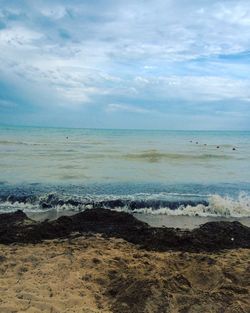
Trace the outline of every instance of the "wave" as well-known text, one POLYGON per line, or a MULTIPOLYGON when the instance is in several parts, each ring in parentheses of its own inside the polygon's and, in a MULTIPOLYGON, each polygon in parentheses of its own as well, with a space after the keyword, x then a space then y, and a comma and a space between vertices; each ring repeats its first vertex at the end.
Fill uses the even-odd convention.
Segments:
POLYGON ((150 162, 157 162, 161 160, 179 160, 183 161, 187 160, 204 160, 204 161, 212 159, 220 159, 225 160, 230 159, 233 157, 228 155, 222 154, 207 154, 209 153, 203 154, 192 154, 176 153, 172 153, 162 152, 155 150, 147 150, 149 151, 145 151, 138 153, 134 153, 126 154, 125 157, 126 159, 137 160, 144 160, 150 162))
POLYGON ((169 193, 147 194, 142 193, 127 196, 107 195, 87 195, 83 197, 79 196, 71 196, 60 195, 56 193, 43 194, 45 195, 35 196, 28 195, 22 196, 13 196, 15 195, 3 196, 0 199, 0 212, 14 211, 18 209, 28 212, 42 212, 50 210, 65 211, 82 211, 86 209, 99 208, 107 208, 113 210, 122 211, 130 213, 179 216, 180 215, 188 216, 217 217, 233 217, 237 218, 246 217, 250 217, 250 196, 245 193, 240 193, 237 198, 225 197, 218 195, 203 195, 185 194, 169 193))
POLYGON ((46 146, 49 144, 47 143, 41 143, 43 142, 39 143, 32 142, 16 141, 4 140, 0 140, 0 145, 22 145, 29 146, 27 145, 36 146, 46 146))
MULTIPOLYGON (((7 140, 0 140, 0 145, 22 145, 41 146, 54 146, 55 143, 54 142, 31 142, 25 141, 7 140)), ((84 148, 88 148, 96 145, 101 145, 105 144, 102 142, 86 141, 87 142, 75 141, 69 141, 71 142, 67 142, 68 145, 68 143, 73 144, 75 144, 84 148)), ((64 146, 65 144, 65 142, 64 141, 60 141, 56 143, 56 144, 60 146, 64 146)))
POLYGON ((12 141, 4 140, 0 140, 0 144, 3 145, 28 145, 28 143, 19 141, 12 141))
POLYGON ((208 204, 209 205, 199 204, 194 206, 190 205, 182 205, 175 210, 172 210, 168 207, 162 207, 158 209, 154 210, 153 208, 149 208, 137 209, 132 212, 134 213, 138 213, 158 215, 180 216, 191 216, 196 217, 194 216, 207 217, 228 217, 228 218, 232 217, 237 218, 250 217, 250 199, 249 197, 246 204, 246 199, 242 200, 234 200, 230 198, 224 198, 218 195, 214 195, 216 196, 212 196, 208 204))

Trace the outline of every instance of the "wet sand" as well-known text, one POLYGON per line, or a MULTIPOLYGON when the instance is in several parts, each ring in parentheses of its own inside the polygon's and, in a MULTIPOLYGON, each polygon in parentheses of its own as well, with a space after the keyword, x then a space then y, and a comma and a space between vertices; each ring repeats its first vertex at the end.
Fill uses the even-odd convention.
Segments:
POLYGON ((250 218, 245 217, 243 218, 215 217, 207 216, 209 217, 193 216, 184 216, 179 215, 175 216, 152 214, 134 214, 134 215, 137 219, 147 223, 151 226, 154 227, 171 227, 176 228, 187 229, 191 230, 200 226, 208 222, 212 222, 225 221, 230 222, 237 221, 246 226, 250 227, 250 218))
POLYGON ((36 244, 22 244, 0 245, 0 313, 25 312, 29 313, 42 312, 60 313, 65 312, 140 313, 164 312, 179 313, 198 313, 202 312, 211 313, 223 312, 228 313, 244 313, 250 312, 249 294, 250 290, 250 249, 236 249, 210 253, 168 252, 157 252, 147 251, 118 238, 104 238, 99 235, 83 236, 76 238, 51 240, 36 244))
MULTIPOLYGON (((136 213, 132 215, 142 221, 148 224, 153 227, 169 227, 185 229, 193 229, 198 227, 208 222, 227 221, 231 222, 234 221, 238 221, 242 224, 250 227, 250 218, 245 217, 243 218, 212 217, 190 216, 184 216, 180 215, 174 216, 154 214, 144 214, 136 213)), ((57 211, 53 209, 42 212, 26 212, 27 216, 32 219, 36 221, 43 221, 47 219, 51 220, 55 220, 61 216, 71 216, 77 213, 76 211, 64 210, 66 211, 57 211)))

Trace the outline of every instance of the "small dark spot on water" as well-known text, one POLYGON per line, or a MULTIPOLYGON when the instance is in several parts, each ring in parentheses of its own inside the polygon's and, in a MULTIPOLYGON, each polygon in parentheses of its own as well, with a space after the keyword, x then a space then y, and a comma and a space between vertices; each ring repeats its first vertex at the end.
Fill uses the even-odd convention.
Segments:
POLYGON ((231 149, 234 151, 237 149, 235 148, 231 149))
POLYGON ((219 146, 216 147, 217 149, 221 147, 219 146))
POLYGON ((198 144, 198 142, 195 143, 198 144))

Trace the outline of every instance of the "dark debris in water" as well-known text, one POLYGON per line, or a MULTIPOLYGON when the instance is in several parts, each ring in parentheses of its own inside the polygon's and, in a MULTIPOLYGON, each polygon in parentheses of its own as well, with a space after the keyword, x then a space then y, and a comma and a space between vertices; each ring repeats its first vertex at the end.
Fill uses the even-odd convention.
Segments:
POLYGON ((69 217, 63 216, 54 221, 47 220, 42 222, 36 222, 30 219, 20 210, 13 213, 0 214, 0 244, 25 243, 38 243, 43 240, 69 237, 74 233, 84 234, 89 233, 94 234, 99 233, 104 236, 122 238, 145 249, 159 251, 165 251, 169 250, 198 252, 199 251, 217 251, 222 249, 245 248, 250 248, 250 228, 238 222, 227 222, 223 221, 206 223, 198 228, 191 231, 171 228, 159 228, 151 227, 147 224, 138 220, 128 213, 112 211, 107 209, 90 209, 69 217))

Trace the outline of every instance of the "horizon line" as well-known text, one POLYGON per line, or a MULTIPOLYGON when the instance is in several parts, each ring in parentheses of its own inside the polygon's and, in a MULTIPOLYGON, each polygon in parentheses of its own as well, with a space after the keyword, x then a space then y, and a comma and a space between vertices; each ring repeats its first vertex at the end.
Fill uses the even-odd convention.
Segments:
POLYGON ((149 129, 143 128, 118 128, 92 127, 79 127, 59 126, 47 126, 31 125, 11 124, 0 124, 0 127, 16 127, 37 128, 42 128, 63 129, 68 129, 97 130, 114 130, 135 131, 178 131, 183 132, 187 131, 194 132, 198 131, 211 132, 250 132, 250 128, 249 130, 245 129, 246 130, 232 129, 182 129, 156 129, 147 128, 149 129))

